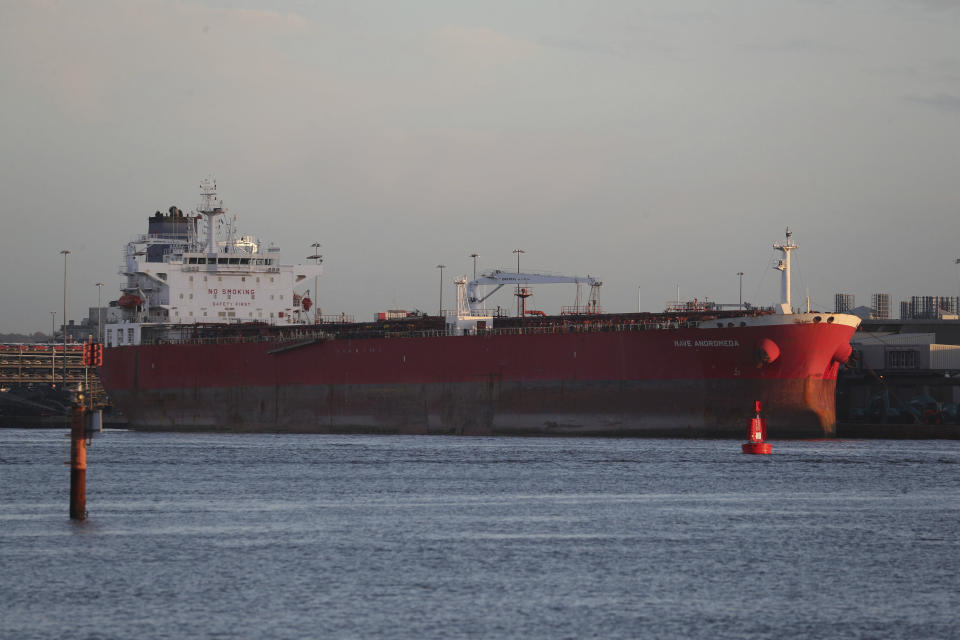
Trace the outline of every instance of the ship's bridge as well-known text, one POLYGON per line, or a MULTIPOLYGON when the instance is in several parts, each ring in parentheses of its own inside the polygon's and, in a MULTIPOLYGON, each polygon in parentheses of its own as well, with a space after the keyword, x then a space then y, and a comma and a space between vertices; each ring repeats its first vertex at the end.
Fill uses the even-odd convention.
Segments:
POLYGON ((305 323, 307 316, 301 302, 303 295, 293 291, 299 282, 320 277, 323 268, 319 261, 315 264, 281 265, 280 249, 272 245, 262 250, 260 241, 252 236, 236 234, 235 219, 218 224, 216 219, 227 212, 213 203, 213 185, 205 185, 199 215, 186 215, 172 206, 169 215, 159 213, 151 217, 149 233, 138 237, 127 244, 121 273, 126 279, 118 305, 121 310, 121 322, 106 325, 107 344, 113 346, 139 343, 140 325, 168 325, 255 322, 284 325, 305 323), (206 216, 206 238, 200 238, 198 233, 201 216, 206 216))

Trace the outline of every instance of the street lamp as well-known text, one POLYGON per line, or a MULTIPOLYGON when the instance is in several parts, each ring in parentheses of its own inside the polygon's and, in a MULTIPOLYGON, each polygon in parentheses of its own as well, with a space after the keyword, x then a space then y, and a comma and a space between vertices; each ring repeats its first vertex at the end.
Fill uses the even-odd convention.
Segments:
POLYGON ((742 280, 744 273, 742 272, 736 272, 739 277, 739 309, 742 310, 742 280))
POLYGON ((518 248, 512 251, 517 255, 517 271, 518 277, 516 293, 517 297, 517 317, 521 317, 521 308, 520 285, 519 281, 520 267, 520 255, 526 252, 518 248))
POLYGON ((473 258, 473 279, 476 280, 476 270, 477 258, 479 254, 475 253, 473 253, 469 255, 471 256, 469 257, 473 258))
POLYGON ((51 382, 54 387, 55 385, 55 320, 56 311, 50 311, 51 317, 51 337, 50 341, 51 347, 51 382))
POLYGON ((101 297, 103 282, 98 282, 94 285, 98 287, 98 323, 97 342, 102 344, 102 331, 101 310, 102 308, 101 297))
POLYGON ((438 264, 436 268, 440 269, 440 310, 439 314, 442 318, 443 312, 442 306, 443 288, 443 270, 446 266, 442 264, 438 264))
MULTIPOLYGON (((958 314, 958 317, 960 317, 960 295, 958 295, 957 299, 957 303, 956 307, 954 311, 958 314)), ((955 264, 960 265, 960 258, 956 258, 958 259, 955 259, 955 264)))
POLYGON ((67 316, 66 311, 67 274, 67 256, 71 252, 68 250, 61 250, 60 252, 64 257, 63 299, 63 341, 64 345, 63 354, 63 381, 64 389, 66 386, 66 351, 67 339, 66 320, 67 316))

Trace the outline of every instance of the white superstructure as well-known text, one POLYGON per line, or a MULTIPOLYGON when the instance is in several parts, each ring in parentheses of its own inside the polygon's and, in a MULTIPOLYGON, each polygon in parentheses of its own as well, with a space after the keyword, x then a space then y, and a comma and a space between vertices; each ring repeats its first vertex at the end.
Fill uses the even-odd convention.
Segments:
POLYGON ((262 322, 274 325, 305 324, 312 316, 301 305, 301 296, 295 294, 294 288, 306 279, 318 277, 322 272, 322 264, 282 265, 279 248, 271 246, 264 251, 253 236, 235 236, 235 219, 224 222, 219 219, 228 212, 215 200, 216 185, 206 180, 202 185, 202 202, 197 211, 186 215, 175 207, 171 207, 168 214, 158 213, 150 217, 148 233, 137 237, 126 246, 121 274, 125 279, 122 295, 118 301, 120 320, 106 323, 104 340, 107 346, 140 344, 143 327, 179 326, 193 324, 225 324, 247 322, 262 322), (200 238, 201 226, 206 233, 200 238))

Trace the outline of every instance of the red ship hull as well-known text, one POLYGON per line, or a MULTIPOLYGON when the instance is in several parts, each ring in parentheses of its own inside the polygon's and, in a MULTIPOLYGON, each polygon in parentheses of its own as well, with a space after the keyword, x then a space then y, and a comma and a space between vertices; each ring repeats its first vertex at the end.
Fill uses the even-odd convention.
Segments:
POLYGON ((165 344, 113 347, 106 351, 100 377, 115 405, 126 415, 132 428, 154 430, 501 435, 580 435, 721 437, 742 438, 756 400, 763 401, 771 438, 832 436, 835 432, 835 388, 838 366, 847 357, 854 326, 822 322, 722 328, 571 332, 469 336, 342 338, 302 344, 272 340, 220 344, 165 344), (779 353, 769 357, 771 342, 779 353))

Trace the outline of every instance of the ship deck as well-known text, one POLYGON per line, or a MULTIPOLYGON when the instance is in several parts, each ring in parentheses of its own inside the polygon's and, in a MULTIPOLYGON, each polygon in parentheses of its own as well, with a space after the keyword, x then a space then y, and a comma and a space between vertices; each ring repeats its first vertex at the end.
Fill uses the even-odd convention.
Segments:
MULTIPOLYGON (((328 322, 317 324, 280 327, 259 323, 170 325, 145 325, 141 344, 219 344, 261 342, 310 344, 323 341, 352 339, 457 337, 446 328, 444 317, 437 316, 424 316, 418 318, 360 323, 344 323, 328 322)), ((748 310, 689 314, 647 313, 547 316, 527 318, 496 317, 494 327, 477 330, 476 335, 496 336, 513 335, 536 335, 566 333, 654 331, 698 328, 702 323, 719 319, 752 318, 772 315, 772 310, 748 310)))

